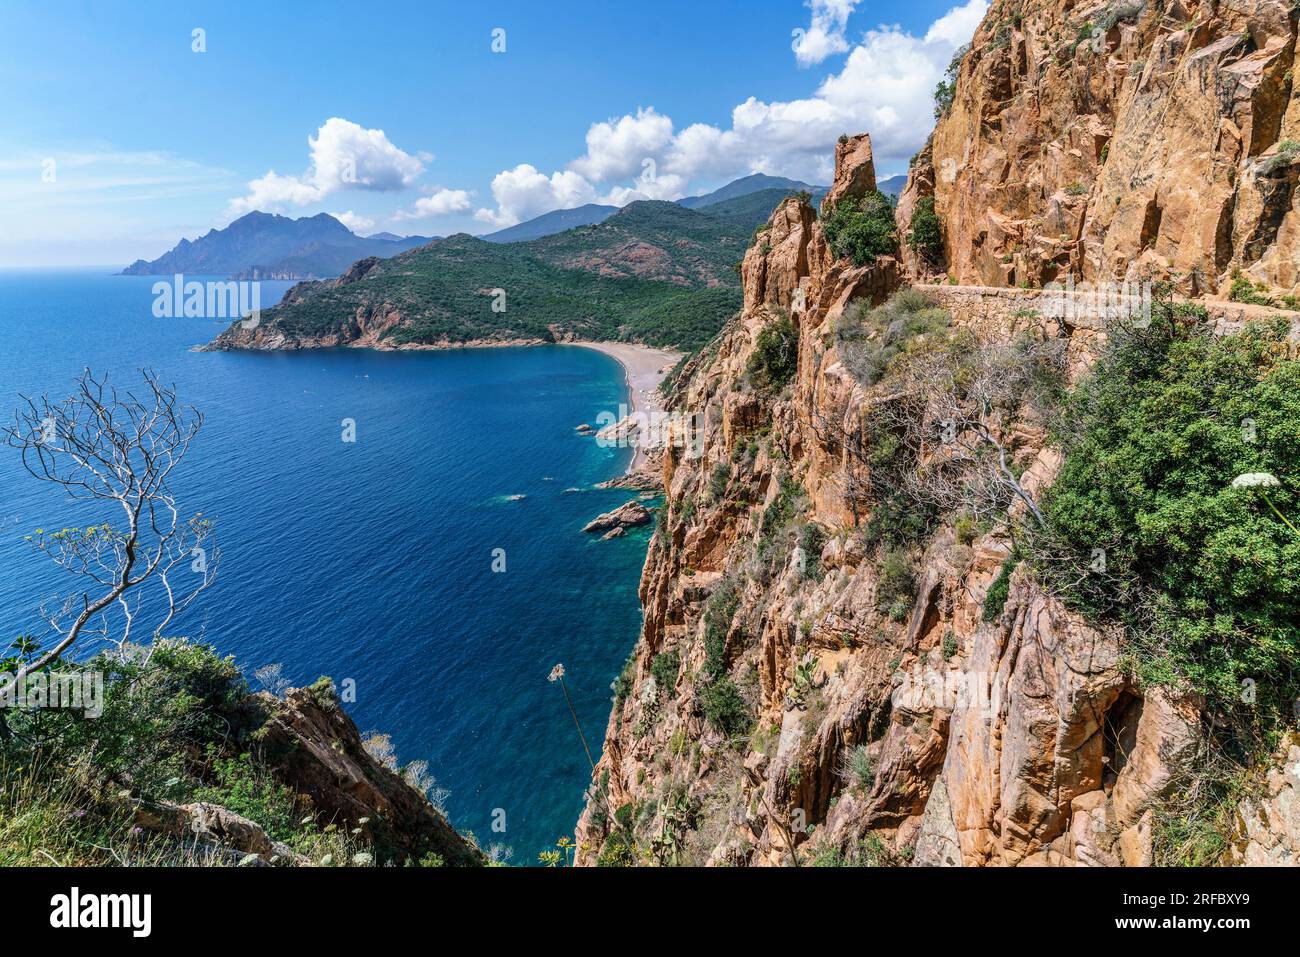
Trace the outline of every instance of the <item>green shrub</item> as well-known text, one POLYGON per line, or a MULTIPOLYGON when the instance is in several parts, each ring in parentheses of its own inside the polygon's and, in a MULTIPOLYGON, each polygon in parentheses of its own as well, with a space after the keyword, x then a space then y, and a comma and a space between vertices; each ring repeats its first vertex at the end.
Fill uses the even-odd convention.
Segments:
POLYGON ((826 535, 821 526, 813 522, 809 522, 800 528, 799 539, 799 545, 805 555, 804 573, 806 577, 816 580, 821 580, 823 572, 821 565, 821 554, 826 542, 826 535))
POLYGON ((841 767, 841 776, 846 786, 863 790, 869 789, 874 780, 875 769, 867 744, 858 744, 851 748, 844 756, 841 767))
POLYGON ((725 499, 731 476, 731 468, 725 463, 717 463, 711 473, 708 486, 710 496, 714 502, 720 502, 725 499))
POLYGON ((1004 562, 998 574, 991 583, 985 597, 982 616, 984 621, 991 623, 999 619, 1009 597, 1010 579, 1017 562, 1016 557, 1009 557, 1004 562))
POLYGON ((908 245, 929 262, 936 263, 942 260, 944 245, 942 223, 935 210, 935 201, 933 196, 926 196, 918 200, 914 209, 908 240, 908 245))
POLYGON ((905 550, 889 550, 883 555, 878 568, 876 599, 877 606, 885 610, 891 620, 898 622, 906 620, 916 596, 916 582, 911 558, 905 550))
POLYGON ((735 581, 728 578, 719 582, 706 604, 703 617, 705 658, 703 669, 707 678, 712 679, 721 676, 726 670, 725 643, 732 621, 739 606, 740 596, 735 581))
POLYGON ((934 120, 939 120, 949 112, 955 97, 956 87, 961 65, 965 55, 969 51, 970 45, 966 44, 954 52, 944 76, 936 86, 934 93, 934 120))
POLYGON ((848 258, 857 266, 866 265, 880 256, 891 255, 897 251, 897 236, 893 207, 888 198, 876 189, 858 198, 845 198, 823 212, 823 226, 826 239, 836 258, 848 258))
POLYGON ((681 664, 679 655, 675 651, 656 654, 651 663, 651 673, 659 690, 664 694, 671 695, 676 683, 681 664))
POLYGON ((1278 144, 1277 152, 1268 162, 1267 171, 1271 173, 1290 166, 1300 158, 1300 142, 1293 140, 1285 140, 1278 144))
POLYGON ((231 758, 220 757, 214 749, 209 748, 215 783, 197 788, 194 793, 194 801, 216 804, 260 824, 273 839, 291 843, 298 834, 301 815, 298 811, 292 790, 276 782, 270 775, 255 764, 250 754, 244 753, 231 758))
POLYGON ((632 654, 626 661, 620 673, 613 682, 614 702, 616 708, 620 708, 630 695, 633 687, 635 672, 635 649, 632 654))
POLYGON ((781 316, 764 325, 756 338, 755 347, 748 361, 747 372, 759 388, 769 391, 778 391, 796 374, 798 362, 798 328, 789 316, 781 316))
POLYGON ((800 331, 789 316, 780 316, 763 326, 754 342, 754 350, 749 357, 747 370, 757 386, 765 391, 778 391, 792 379, 800 366, 800 331))
POLYGON ((1093 616, 1116 619, 1127 625, 1131 666, 1147 683, 1188 685, 1224 708, 1239 707, 1243 679, 1259 679, 1260 714, 1288 709, 1298 690, 1295 663, 1300 653, 1300 536, 1293 528, 1300 498, 1300 363, 1286 358, 1287 323, 1252 324, 1239 334, 1215 338, 1193 310, 1158 300, 1149 329, 1117 330, 1089 377, 1072 393, 1059 432, 1066 459, 1043 504, 1054 549, 1074 556, 1065 564, 1043 561, 1044 568, 1069 585, 1069 600, 1093 616), (1246 473, 1268 474, 1274 486, 1234 487, 1234 479, 1246 473), (1105 569, 1097 571, 1098 549, 1105 569))
POLYGON ((1275 306, 1276 302, 1268 294, 1268 286, 1262 283, 1256 284, 1239 272, 1235 272, 1231 283, 1229 297, 1232 301, 1263 306, 1275 306))
POLYGON ((747 734, 752 724, 752 719, 748 707, 734 683, 729 676, 724 675, 699 689, 699 699, 701 708, 708 723, 729 738, 736 738, 747 734))

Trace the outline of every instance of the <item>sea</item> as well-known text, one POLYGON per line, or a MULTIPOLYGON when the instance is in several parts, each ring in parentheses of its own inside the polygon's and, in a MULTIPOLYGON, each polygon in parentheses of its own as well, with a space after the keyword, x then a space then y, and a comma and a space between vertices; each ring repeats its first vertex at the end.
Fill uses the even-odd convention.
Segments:
MULTIPOLYGON (((396 353, 353 349, 260 353, 198 352, 228 321, 155 316, 154 277, 117 276, 109 269, 0 270, 0 419, 9 422, 23 395, 65 397, 84 368, 124 391, 140 385, 140 369, 152 369, 205 418, 200 433, 173 478, 181 511, 213 519, 221 558, 215 580, 168 632, 206 642, 237 661, 256 688, 255 671, 272 664, 296 687, 327 675, 356 693, 347 708, 363 733, 388 734, 400 765, 424 760, 452 823, 513 864, 528 865, 574 829, 592 768, 560 685, 547 679, 558 663, 591 754, 599 757, 615 678, 636 642, 641 616, 636 590, 650 529, 607 541, 580 531, 587 520, 628 500, 630 492, 593 488, 627 468, 631 450, 603 447, 574 430, 629 400, 621 365, 595 350, 570 346, 480 348, 396 353)), ((0 447, 0 615, 6 643, 22 634, 49 639, 39 608, 76 590, 78 583, 23 539, 37 529, 107 520, 25 473, 16 451, 0 447)), ((291 283, 262 282, 262 307, 273 305, 291 283)))

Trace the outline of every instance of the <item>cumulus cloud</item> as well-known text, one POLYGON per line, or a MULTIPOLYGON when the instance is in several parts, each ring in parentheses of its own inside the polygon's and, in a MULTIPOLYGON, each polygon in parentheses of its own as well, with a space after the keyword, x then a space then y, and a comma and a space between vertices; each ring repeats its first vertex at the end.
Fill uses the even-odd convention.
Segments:
POLYGON ((892 24, 867 30, 850 49, 843 30, 857 0, 809 0, 813 23, 802 39, 809 44, 803 52, 795 45, 798 62, 818 62, 820 50, 835 52, 837 36, 849 53, 839 72, 826 76, 807 98, 768 102, 753 96, 734 107, 729 128, 695 122, 678 131, 672 119, 648 106, 630 114, 593 123, 586 134, 586 151, 560 171, 547 175, 528 163, 500 173, 491 184, 496 209, 478 209, 475 217, 494 226, 510 225, 552 210, 601 201, 619 206, 638 199, 676 199, 688 193, 692 184, 760 172, 826 185, 833 175, 833 144, 841 133, 870 132, 878 168, 900 168, 919 149, 932 127, 933 91, 956 49, 969 40, 988 8, 988 0, 968 0, 942 14, 920 37, 892 24))
POLYGON ((799 28, 793 32, 794 40, 792 47, 799 66, 806 67, 819 63, 830 56, 848 51, 849 45, 845 35, 847 21, 857 4, 858 0, 810 0, 805 5, 811 9, 811 20, 808 29, 799 28))
POLYGON ((375 224, 374 220, 349 210, 344 212, 330 214, 353 232, 362 233, 373 228, 375 224))
POLYGON ((440 188, 429 195, 418 199, 411 210, 399 210, 394 216, 394 220, 412 220, 438 217, 468 211, 472 205, 470 192, 456 189, 440 188))
POLYGON ((552 210, 579 206, 596 201, 596 190, 586 178, 574 171, 560 171, 547 176, 530 164, 521 164, 512 169, 500 172, 493 179, 491 188, 497 209, 480 209, 474 214, 478 220, 499 227, 509 226, 552 210))
POLYGON ((409 187, 424 170, 424 159, 405 152, 390 142, 383 130, 365 128, 345 119, 334 117, 327 120, 314 135, 308 137, 309 167, 301 176, 277 174, 273 169, 263 176, 249 182, 247 195, 231 200, 228 212, 235 215, 255 209, 280 209, 286 206, 305 206, 346 190, 393 191, 409 187))

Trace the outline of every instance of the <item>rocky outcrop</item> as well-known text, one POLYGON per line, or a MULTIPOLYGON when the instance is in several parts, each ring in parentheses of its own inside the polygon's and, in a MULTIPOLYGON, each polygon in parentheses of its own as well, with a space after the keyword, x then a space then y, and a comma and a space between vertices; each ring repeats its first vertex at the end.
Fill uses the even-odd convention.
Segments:
POLYGON ((1300 735, 1292 732, 1280 747, 1275 766, 1267 770, 1260 792, 1243 803, 1239 810, 1236 839, 1228 854, 1228 863, 1247 866, 1300 866, 1300 735))
MULTIPOLYGON (((1152 862, 1158 810, 1171 799, 1206 746, 1200 704, 1137 687, 1120 666, 1119 636, 1070 612, 1022 567, 1012 570, 1000 614, 985 607, 990 588, 1012 566, 1006 525, 969 533, 943 525, 921 544, 911 608, 881 602, 888 584, 883 549, 865 534, 875 505, 857 497, 870 471, 849 447, 886 400, 849 373, 834 330, 850 302, 880 302, 896 288, 907 265, 887 256, 861 268, 832 257, 813 211, 794 196, 777 209, 744 258, 745 309, 681 373, 670 406, 708 423, 698 455, 669 442, 662 462, 666 503, 650 546, 640 588, 644 617, 641 636, 606 730, 605 746, 578 830, 578 863, 617 861, 614 850, 631 839, 646 859, 663 863, 778 865, 809 862, 941 866, 1144 865, 1152 862), (764 325, 787 314, 799 328, 798 368, 787 388, 765 394, 747 376, 755 341, 764 325), (802 526, 788 532, 771 524, 793 494, 805 496, 802 526)), ((1086 366, 1102 334, 1089 323, 1047 318, 1025 304, 963 287, 944 287, 953 322, 997 341, 1031 330, 1064 343, 1074 373, 1086 366)), ((1045 488, 1061 463, 1039 427, 1007 439, 1029 493, 1045 488)), ((866 137, 851 137, 838 147, 834 196, 847 197, 875 182, 866 137)), ((1256 824, 1270 835, 1242 842, 1252 860, 1286 858, 1277 826, 1256 824)), ((1258 822, 1289 811, 1289 780, 1243 818, 1258 822)), ((1216 321, 1229 325, 1241 318, 1226 307, 1216 321)))
POLYGON ((271 714, 257 735, 267 759, 281 781, 309 801, 318 824, 361 829, 384 859, 419 860, 432 852, 450 866, 484 864, 484 856, 449 825, 444 816, 431 805, 426 796, 367 751, 354 722, 338 704, 332 684, 324 678, 309 688, 290 690, 282 701, 263 693, 259 696, 271 714))
MULTIPOLYGON (((434 855, 448 866, 475 866, 487 863, 479 848, 456 832, 422 792, 367 750, 355 724, 339 705, 331 681, 322 679, 309 688, 290 689, 282 699, 263 692, 239 701, 225 718, 245 739, 240 747, 255 749, 262 766, 295 797, 297 806, 322 829, 340 829, 371 850, 370 858, 377 863, 419 862, 434 855)), ((102 799, 133 819, 138 828, 179 841, 193 861, 246 865, 311 865, 316 864, 274 839, 257 823, 212 802, 145 801, 111 781, 104 781, 102 799)))
POLYGON ((652 512, 634 498, 618 508, 602 514, 590 522, 583 528, 584 532, 597 532, 628 528, 646 524, 652 520, 652 512))
MULTIPOLYGON (((1293 71, 1297 17, 1288 0, 1243 0, 1236 2, 1125 0, 1063 4, 1032 2, 992 6, 961 63, 954 102, 914 161, 898 213, 905 235, 919 197, 932 196, 944 230, 947 274, 962 284, 993 286, 1038 285, 1070 276, 1077 281, 1172 280, 1184 295, 1225 295, 1237 270, 1280 295, 1300 293, 1300 216, 1295 185, 1300 176, 1300 94, 1293 71)), ((930 268, 907 251, 908 275, 922 279, 930 268)))

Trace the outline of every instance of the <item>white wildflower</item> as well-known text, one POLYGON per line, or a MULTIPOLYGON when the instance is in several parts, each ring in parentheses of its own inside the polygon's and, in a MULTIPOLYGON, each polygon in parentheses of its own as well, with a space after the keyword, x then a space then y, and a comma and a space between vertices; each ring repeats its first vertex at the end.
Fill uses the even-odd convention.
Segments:
POLYGON ((1231 483, 1233 488, 1267 487, 1275 487, 1281 484, 1278 478, 1270 473, 1262 472, 1245 473, 1236 477, 1231 483))

